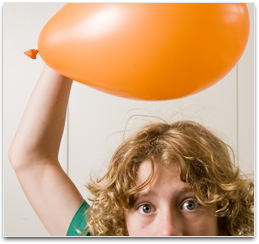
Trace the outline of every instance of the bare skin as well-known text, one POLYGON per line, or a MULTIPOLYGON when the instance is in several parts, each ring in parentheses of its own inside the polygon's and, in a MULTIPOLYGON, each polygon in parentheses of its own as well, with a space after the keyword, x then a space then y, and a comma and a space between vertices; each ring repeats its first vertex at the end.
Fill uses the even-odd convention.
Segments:
POLYGON ((65 236, 71 220, 71 219, 82 202, 83 198, 75 186, 60 166, 58 159, 58 153, 63 132, 69 95, 72 84, 71 80, 59 74, 46 66, 42 72, 35 87, 24 113, 21 121, 9 150, 9 158, 25 194, 40 219, 50 234, 56 236, 65 236))
MULTIPOLYGON (((179 176, 179 170, 173 165, 168 168, 156 165, 154 181, 145 189, 141 191, 138 195, 134 205, 125 215, 128 234, 131 236, 218 236, 217 218, 215 215, 216 208, 206 209, 199 205, 194 193, 190 189, 187 183, 182 182, 179 176)), ((141 165, 138 173, 137 184, 143 183, 148 177, 151 171, 151 167, 149 161, 144 161, 141 165)))
MULTIPOLYGON (((59 149, 64 127, 69 96, 73 81, 63 76, 46 66, 42 72, 34 89, 12 143, 9 150, 9 158, 18 178, 24 192, 30 203, 49 233, 54 236, 65 236, 67 232, 69 225, 76 211, 82 202, 83 198, 71 180, 62 169, 58 160, 59 149)), ((135 206, 131 210, 126 213, 126 224, 129 235, 137 236, 190 235, 217 235, 217 220, 214 214, 215 209, 206 210, 200 207, 196 202, 195 197, 186 184, 180 181, 178 172, 173 168, 170 170, 157 167, 155 180, 149 187, 139 194, 135 206)), ((148 162, 143 162, 140 168, 137 181, 139 183, 143 182, 147 177, 150 171, 148 162)))

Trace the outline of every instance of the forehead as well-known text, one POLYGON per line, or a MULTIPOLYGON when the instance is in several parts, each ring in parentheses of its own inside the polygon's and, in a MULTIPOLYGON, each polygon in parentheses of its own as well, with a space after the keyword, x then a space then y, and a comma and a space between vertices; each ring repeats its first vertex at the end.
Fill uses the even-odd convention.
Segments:
MULTIPOLYGON (((179 167, 177 163, 171 162, 167 164, 162 164, 158 162, 160 161, 154 161, 155 170, 156 169, 162 167, 167 169, 173 174, 179 174, 180 170, 179 172, 179 167)), ((147 159, 142 162, 141 163, 139 167, 139 173, 143 173, 143 171, 147 171, 151 172, 152 165, 150 160, 147 159)))
MULTIPOLYGON (((157 178, 164 178, 162 177, 169 178, 180 179, 180 170, 177 164, 173 163, 172 163, 169 165, 162 165, 158 163, 155 162, 154 167, 154 180, 152 181, 156 181, 157 178)), ((152 172, 152 165, 150 161, 148 160, 146 160, 141 163, 138 171, 136 180, 137 184, 141 184, 147 180, 152 172)))
MULTIPOLYGON (((182 181, 180 177, 180 170, 178 165, 174 163, 166 166, 156 163, 154 165, 154 175, 150 184, 139 193, 142 194, 148 194, 150 193, 163 196, 163 194, 168 195, 172 195, 189 192, 191 191, 190 185, 182 181)), ((143 184, 149 178, 152 171, 152 165, 150 161, 143 161, 141 164, 138 172, 136 181, 137 185, 143 184)))

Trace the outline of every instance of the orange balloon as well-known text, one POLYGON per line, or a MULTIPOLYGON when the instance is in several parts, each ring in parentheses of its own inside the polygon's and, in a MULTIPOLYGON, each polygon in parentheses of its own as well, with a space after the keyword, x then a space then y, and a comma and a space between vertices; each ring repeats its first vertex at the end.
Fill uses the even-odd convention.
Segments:
POLYGON ((77 81, 110 94, 128 98, 151 100, 164 100, 178 98, 199 92, 223 78, 237 63, 245 49, 249 34, 249 16, 246 4, 242 3, 72 3, 66 5, 45 25, 40 34, 38 42, 39 53, 44 61, 51 67, 62 74, 77 81))

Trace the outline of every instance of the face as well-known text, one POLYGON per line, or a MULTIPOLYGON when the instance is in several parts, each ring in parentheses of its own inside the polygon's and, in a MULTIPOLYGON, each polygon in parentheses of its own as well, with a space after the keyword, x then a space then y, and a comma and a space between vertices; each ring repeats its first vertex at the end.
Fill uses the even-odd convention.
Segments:
MULTIPOLYGON (((180 180, 179 170, 176 166, 164 167, 157 165, 155 168, 155 172, 154 179, 148 187, 137 194, 136 200, 132 208, 128 210, 126 210, 125 215, 127 230, 130 236, 214 236, 218 235, 217 222, 217 217, 215 217, 215 208, 203 208, 196 199, 195 195, 190 189, 189 185, 180 180)), ((143 183, 148 177, 151 171, 151 166, 148 161, 144 161, 140 166, 137 179, 137 184, 143 183)))

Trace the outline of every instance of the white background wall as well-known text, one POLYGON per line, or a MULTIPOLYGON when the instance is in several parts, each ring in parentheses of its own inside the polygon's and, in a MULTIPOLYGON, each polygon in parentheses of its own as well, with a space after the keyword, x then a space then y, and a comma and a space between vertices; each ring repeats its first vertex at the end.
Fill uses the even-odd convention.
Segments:
MULTIPOLYGON (((254 6, 252 2, 248 4, 251 22, 249 42, 244 54, 233 70, 217 84, 202 92, 189 97, 174 100, 157 102, 137 101, 120 98, 99 92, 74 81, 70 99, 66 126, 61 146, 60 159, 62 166, 77 186, 86 199, 89 195, 84 186, 91 173, 96 176, 105 171, 108 162, 114 150, 122 140, 126 124, 130 133, 151 119, 136 116, 129 120, 132 115, 148 115, 160 117, 171 122, 181 119, 190 119, 201 123, 213 129, 228 143, 233 147, 236 152, 238 164, 245 173, 253 173, 254 167, 254 31, 254 6)), ((38 77, 44 65, 39 56, 37 60, 33 60, 26 57, 23 52, 31 48, 37 48, 37 39, 43 26, 64 4, 60 3, 5 3, 3 9, 3 158, 3 190, 4 236, 48 236, 47 232, 42 225, 26 199, 20 187, 13 170, 8 161, 7 152, 22 115, 24 109, 38 77)))

